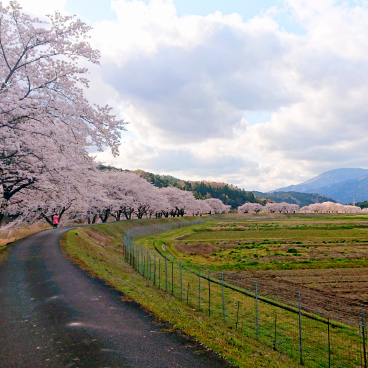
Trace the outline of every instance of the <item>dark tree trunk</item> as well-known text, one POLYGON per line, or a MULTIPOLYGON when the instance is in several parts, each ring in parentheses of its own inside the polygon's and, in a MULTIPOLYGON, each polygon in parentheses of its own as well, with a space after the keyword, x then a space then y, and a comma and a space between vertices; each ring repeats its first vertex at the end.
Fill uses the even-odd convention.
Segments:
POLYGON ((99 214, 99 216, 101 220, 102 223, 106 223, 110 213, 110 212, 109 208, 108 210, 103 211, 103 213, 99 214))
POLYGON ((121 210, 116 211, 115 213, 111 213, 111 215, 116 219, 114 220, 119 221, 121 220, 121 216, 123 211, 121 210))

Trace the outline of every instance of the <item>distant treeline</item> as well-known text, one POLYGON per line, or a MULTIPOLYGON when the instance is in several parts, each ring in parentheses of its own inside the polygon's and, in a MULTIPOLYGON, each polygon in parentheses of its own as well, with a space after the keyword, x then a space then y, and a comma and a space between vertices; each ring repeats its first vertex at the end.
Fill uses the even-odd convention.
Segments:
POLYGON ((219 198, 225 205, 230 205, 232 209, 236 209, 246 202, 265 204, 265 200, 259 199, 250 191, 246 191, 230 184, 214 182, 200 181, 187 181, 166 175, 159 175, 139 170, 135 171, 135 173, 136 173, 158 187, 162 187, 173 186, 183 190, 190 191, 192 192, 196 199, 219 198))
POLYGON ((361 208, 361 209, 368 208, 368 200, 365 201, 356 203, 355 205, 361 208))

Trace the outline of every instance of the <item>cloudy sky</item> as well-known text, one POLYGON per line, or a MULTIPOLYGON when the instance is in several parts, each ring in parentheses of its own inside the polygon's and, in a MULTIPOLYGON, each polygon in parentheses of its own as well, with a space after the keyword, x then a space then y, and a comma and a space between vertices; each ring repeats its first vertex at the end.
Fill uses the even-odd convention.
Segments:
POLYGON ((124 133, 119 157, 112 157, 109 151, 98 154, 98 158, 108 164, 127 169, 140 169, 187 179, 224 181, 246 189, 270 190, 306 180, 326 170, 344 167, 368 167, 368 0, 338 1, 334 0, 160 0, 20 0, 26 12, 37 14, 59 10, 65 13, 74 14, 93 27, 91 43, 101 51, 101 66, 90 68, 91 87, 86 93, 89 99, 101 105, 108 103, 129 122, 128 133, 124 133))

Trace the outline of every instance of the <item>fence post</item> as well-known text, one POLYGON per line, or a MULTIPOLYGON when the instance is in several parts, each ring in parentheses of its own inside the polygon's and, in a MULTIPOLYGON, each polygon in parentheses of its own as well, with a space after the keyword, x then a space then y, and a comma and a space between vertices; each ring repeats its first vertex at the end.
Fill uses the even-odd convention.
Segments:
POLYGON ((147 249, 147 273, 146 271, 147 275, 147 279, 150 280, 150 263, 149 256, 149 252, 147 249))
POLYGON ((126 233, 124 233, 124 257, 126 261, 127 259, 127 240, 126 233))
POLYGON ((170 263, 172 264, 172 288, 171 292, 172 290, 172 296, 174 293, 174 262, 170 263))
POLYGON ((134 247, 134 243, 130 243, 132 244, 129 244, 129 259, 128 257, 130 265, 134 267, 134 252, 133 254, 134 247))
POLYGON ((165 269, 166 285, 166 293, 168 290, 168 270, 167 263, 167 259, 165 256, 165 269))
POLYGON ((181 301, 183 301, 183 282, 182 267, 182 262, 180 259, 180 276, 181 292, 181 301))
POLYGON ((224 281, 223 272, 221 273, 222 277, 222 293, 223 309, 223 318, 224 322, 226 322, 226 318, 225 303, 224 286, 224 281))
POLYGON ((277 312, 275 315, 274 330, 274 335, 273 350, 277 351, 277 312))
POLYGON ((135 246, 133 242, 130 246, 130 258, 129 258, 131 266, 134 268, 134 256, 135 246))
POLYGON ((125 253, 126 251, 125 258, 126 262, 128 262, 131 266, 132 262, 132 258, 131 254, 132 244, 127 243, 126 246, 125 253))
POLYGON ((236 331, 238 327, 239 313, 240 303, 238 300, 237 305, 237 309, 236 324, 236 331))
POLYGON ((256 306, 255 304, 256 312, 256 334, 258 340, 259 338, 259 321, 258 304, 258 285, 256 280, 255 282, 255 296, 256 306))
POLYGON ((161 270, 160 261, 160 257, 159 260, 159 290, 161 286, 161 270))
POLYGON ((303 353, 302 336, 302 329, 301 312, 301 296, 299 291, 298 296, 298 301, 299 319, 299 340, 300 358, 300 364, 303 365, 303 353))
POLYGON ((328 317, 328 367, 330 368, 331 366, 331 353, 330 336, 330 321, 328 317))
POLYGON ((134 263, 135 265, 135 246, 133 242, 130 247, 130 264, 131 264, 133 268, 135 268, 134 263))
POLYGON ((144 266, 145 268, 144 259, 143 246, 141 246, 141 272, 144 277, 144 266))
POLYGON ((154 271, 153 280, 153 284, 156 285, 156 253, 154 253, 154 271))
POLYGON ((200 271, 200 267, 199 265, 198 274, 198 291, 199 295, 198 293, 199 310, 201 310, 201 280, 200 271))
POLYGON ((189 303, 189 295, 190 285, 188 281, 187 290, 187 306, 189 303))
POLYGON ((209 298, 208 298, 209 300, 208 302, 209 316, 211 316, 211 290, 210 286, 211 284, 210 280, 210 276, 208 273, 208 290, 209 296, 208 294, 209 298))
POLYGON ((137 270, 139 274, 141 270, 141 268, 140 249, 140 245, 136 244, 137 250, 137 270))
POLYGON ((142 250, 142 273, 143 277, 145 277, 144 275, 146 272, 146 258, 143 252, 143 247, 142 250))
POLYGON ((361 314, 362 333, 363 351, 364 367, 365 368, 367 368, 367 363, 366 346, 366 330, 365 321, 364 312, 362 309, 361 314))
POLYGON ((136 259, 135 260, 136 265, 135 270, 139 272, 139 267, 138 269, 139 261, 139 245, 134 243, 133 244, 135 253, 134 255, 136 259))
POLYGON ((151 278, 151 273, 150 256, 148 250, 147 252, 147 261, 148 259, 147 265, 148 279, 150 282, 151 278))

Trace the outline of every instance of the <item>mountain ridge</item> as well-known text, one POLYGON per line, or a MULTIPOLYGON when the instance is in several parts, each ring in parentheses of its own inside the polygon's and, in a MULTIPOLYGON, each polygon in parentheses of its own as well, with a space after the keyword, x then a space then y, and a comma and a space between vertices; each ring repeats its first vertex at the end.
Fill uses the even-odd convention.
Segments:
POLYGON ((277 189, 274 191, 281 192, 295 191, 303 193, 315 193, 329 197, 343 204, 351 203, 357 201, 365 201, 368 197, 368 170, 359 168, 341 168, 327 171, 302 183, 277 189))

